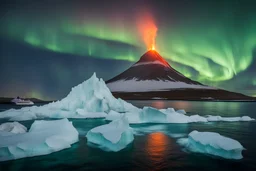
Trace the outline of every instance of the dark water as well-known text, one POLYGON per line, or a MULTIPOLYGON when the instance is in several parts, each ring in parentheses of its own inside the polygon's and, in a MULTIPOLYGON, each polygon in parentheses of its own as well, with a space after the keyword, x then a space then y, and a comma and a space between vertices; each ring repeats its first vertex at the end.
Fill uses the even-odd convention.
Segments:
MULTIPOLYGON (((101 119, 94 120, 76 119, 71 119, 74 125, 80 133, 79 141, 70 148, 59 152, 53 153, 49 155, 4 162, 0 162, 0 171, 16 170, 178 170, 191 171, 205 170, 209 171, 246 170, 256 170, 256 122, 230 122, 202 123, 180 124, 149 124, 131 125, 134 129, 136 133, 134 142, 122 151, 116 152, 106 152, 96 148, 88 147, 85 136, 88 130, 92 128, 107 123, 101 119), (238 140, 246 149, 243 153, 244 158, 241 160, 228 160, 216 157, 209 156, 201 154, 188 153, 184 152, 180 146, 176 142, 178 137, 186 136, 192 130, 217 132, 225 136, 238 140)), ((157 101, 129 101, 138 107, 147 106, 151 106, 159 108, 173 107, 177 109, 184 109, 191 114, 209 115, 234 116, 238 116, 247 115, 256 118, 256 102, 198 102, 176 101, 157 101)), ((13 106, 9 105, 0 105, 0 110, 7 109, 13 106)), ((29 127, 33 121, 24 121, 23 124, 29 127)))

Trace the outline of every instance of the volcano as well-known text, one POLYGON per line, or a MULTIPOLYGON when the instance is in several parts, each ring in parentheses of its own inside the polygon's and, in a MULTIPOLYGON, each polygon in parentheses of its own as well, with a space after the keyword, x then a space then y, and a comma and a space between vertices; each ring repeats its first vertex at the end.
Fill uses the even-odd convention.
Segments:
POLYGON ((179 72, 172 68, 169 64, 157 51, 153 50, 148 50, 140 59, 140 60, 133 65, 128 69, 122 73, 111 79, 106 82, 109 88, 115 97, 119 97, 123 99, 135 99, 139 100, 152 99, 158 99, 181 100, 254 100, 253 98, 239 93, 231 92, 202 84, 196 81, 189 79, 179 72))

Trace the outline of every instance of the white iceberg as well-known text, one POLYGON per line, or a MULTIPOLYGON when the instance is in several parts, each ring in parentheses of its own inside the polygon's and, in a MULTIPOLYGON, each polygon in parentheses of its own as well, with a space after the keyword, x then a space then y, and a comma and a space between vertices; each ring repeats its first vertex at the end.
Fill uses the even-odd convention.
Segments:
POLYGON ((163 109, 159 110, 155 108, 149 107, 145 107, 140 111, 139 115, 140 121, 136 122, 139 123, 182 123, 201 122, 207 122, 207 119, 198 115, 194 115, 188 116, 174 111, 173 108, 163 109))
POLYGON ((106 115, 105 120, 113 121, 114 120, 120 119, 122 116, 123 115, 119 113, 112 110, 107 114, 107 117, 106 115))
POLYGON ((107 120, 111 120, 120 119, 122 113, 128 118, 129 123, 137 124, 142 123, 187 123, 196 122, 219 121, 250 121, 255 119, 246 116, 242 117, 234 117, 228 118, 217 116, 212 116, 204 117, 197 115, 187 116, 185 110, 179 110, 175 111, 173 108, 161 109, 160 110, 150 107, 144 107, 142 110, 125 101, 121 99, 117 99, 113 96, 103 80, 97 78, 95 72, 92 77, 80 84, 72 88, 71 92, 64 98, 62 100, 48 104, 43 106, 39 106, 25 107, 21 109, 11 109, 0 113, 0 118, 9 118, 9 120, 16 121, 39 119, 50 118, 104 118, 107 120))
POLYGON ((251 121, 256 120, 248 116, 236 117, 226 117, 216 116, 208 115, 207 119, 209 122, 222 121, 229 122, 244 121, 251 121))
POLYGON ((166 114, 155 108, 151 107, 144 107, 142 111, 139 114, 140 123, 167 123, 167 114, 166 114))
POLYGON ((76 86, 72 88, 71 92, 67 96, 61 100, 43 106, 37 107, 39 106, 26 107, 17 110, 13 109, 8 110, 0 113, 0 118, 8 118, 14 121, 28 120, 46 118, 105 118, 107 113, 111 110, 118 112, 129 112, 138 110, 137 108, 121 99, 117 99, 113 96, 103 80, 97 78, 95 72, 91 78, 76 86))
POLYGON ((78 109, 76 110, 77 114, 78 114, 83 118, 105 118, 107 115, 107 113, 103 112, 87 112, 86 110, 82 109, 78 109))
POLYGON ((0 161, 12 160, 26 157, 30 157, 49 154, 64 149, 71 147, 71 143, 72 144, 78 141, 78 134, 77 130, 73 127, 72 122, 69 122, 66 118, 61 120, 47 121, 34 121, 30 128, 29 132, 20 134, 11 134, 7 135, 3 132, 0 132, 0 161))
POLYGON ((166 113, 170 113, 175 112, 174 108, 168 108, 166 109, 160 109, 160 111, 166 113))
POLYGON ((122 114, 126 116, 130 124, 152 123, 188 123, 201 122, 222 121, 250 121, 254 120, 254 119, 247 116, 239 117, 230 117, 210 116, 205 117, 198 115, 185 115, 182 113, 175 112, 173 108, 163 109, 158 110, 158 109, 151 107, 145 107, 142 109, 138 109, 131 112, 126 112, 121 114, 117 112, 113 111, 110 111, 106 117, 106 120, 108 120, 112 121, 118 119, 122 116, 122 114))
POLYGON ((92 129, 88 132, 86 136, 87 138, 88 144, 93 143, 91 144, 96 145, 103 149, 107 151, 112 151, 116 152, 121 150, 123 149, 134 140, 133 132, 132 128, 129 127, 129 123, 126 117, 122 116, 120 119, 116 120, 113 121, 108 124, 100 126, 97 127, 92 129))
POLYGON ((182 138, 178 140, 178 143, 183 146, 190 151, 200 153, 210 154, 228 159, 239 159, 243 158, 242 154, 242 150, 244 150, 244 147, 237 141, 233 139, 226 137, 223 136, 217 133, 211 132, 204 132, 192 131, 188 136, 188 138, 182 138))
POLYGON ((176 110, 176 112, 182 114, 186 114, 186 111, 183 109, 179 110, 176 110))
POLYGON ((208 122, 206 118, 199 115, 192 115, 187 117, 189 117, 189 123, 198 122, 208 122))
POLYGON ((0 125, 0 135, 2 131, 3 132, 8 132, 16 134, 22 133, 26 133, 27 132, 27 128, 23 125, 17 122, 6 122, 8 123, 4 123, 0 125))

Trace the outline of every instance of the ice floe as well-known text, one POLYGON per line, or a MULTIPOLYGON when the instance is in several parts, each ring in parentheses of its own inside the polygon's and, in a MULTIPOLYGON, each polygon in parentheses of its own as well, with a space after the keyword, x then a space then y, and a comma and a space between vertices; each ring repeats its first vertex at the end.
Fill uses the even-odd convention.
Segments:
MULTIPOLYGON (((128 119, 129 123, 133 124, 150 123, 182 123, 201 122, 207 122, 207 119, 204 117, 197 115, 193 115, 189 116, 175 112, 172 108, 165 109, 161 109, 159 110, 155 108, 151 107, 144 107, 144 108, 133 112, 129 112, 123 113, 128 119)), ((120 118, 120 116, 123 114, 113 113, 112 111, 111 115, 106 117, 107 120, 114 120, 120 118)))
POLYGON ((48 154, 68 148, 74 143, 78 141, 78 134, 77 130, 73 127, 72 122, 69 122, 66 118, 61 120, 45 121, 34 121, 34 122, 28 132, 19 134, 7 134, 4 132, 0 132, 0 161, 3 161, 16 159, 35 156, 44 155, 48 154))
POLYGON ((188 150, 192 152, 202 153, 207 154, 213 155, 221 157, 228 159, 239 159, 243 158, 242 154, 242 150, 244 150, 244 147, 237 141, 233 139, 226 137, 214 132, 204 132, 192 131, 188 136, 188 138, 179 138, 177 142, 188 150))
POLYGON ((23 125, 17 122, 6 122, 8 123, 4 123, 0 125, 0 133, 3 132, 8 132, 16 134, 23 133, 27 132, 27 128, 23 125))
POLYGON ((210 122, 221 121, 230 122, 245 121, 251 121, 256 120, 248 116, 236 117, 227 117, 215 116, 209 115, 207 118, 208 121, 210 122))
POLYGON ((186 111, 183 109, 179 110, 178 110, 175 112, 182 114, 186 114, 186 111))
POLYGON ((87 134, 86 136, 88 142, 98 146, 98 147, 103 149, 107 151, 115 151, 113 152, 119 151, 123 149, 134 140, 133 131, 131 127, 130 129, 129 123, 126 117, 123 115, 120 119, 116 120, 113 121, 108 124, 99 126, 90 130, 87 134))

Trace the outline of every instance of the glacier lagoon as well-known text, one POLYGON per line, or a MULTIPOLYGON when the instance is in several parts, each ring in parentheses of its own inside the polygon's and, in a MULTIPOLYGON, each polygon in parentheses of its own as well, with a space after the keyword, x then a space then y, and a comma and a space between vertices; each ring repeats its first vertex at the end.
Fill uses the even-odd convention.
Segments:
MULTIPOLYGON (((256 170, 256 157, 253 155, 256 154, 256 149, 255 145, 256 141, 256 122, 220 122, 200 123, 178 124, 147 124, 129 125, 135 130, 134 141, 124 149, 118 152, 107 152, 87 145, 87 141, 85 136, 89 130, 98 126, 109 123, 103 119, 69 119, 73 124, 79 133, 79 142, 75 143, 71 148, 57 152, 48 155, 3 162, 0 163, 0 170, 30 170, 34 169, 65 170, 97 170, 101 169, 108 170, 153 170, 161 170, 165 169, 176 170, 243 170, 256 170), (190 153, 185 151, 177 142, 178 139, 185 137, 193 130, 213 132, 217 132, 223 135, 234 139, 238 141, 247 149, 243 151, 243 159, 239 160, 229 160, 204 154, 190 153)), ((172 107, 176 109, 185 109, 189 115, 199 114, 202 115, 219 115, 225 117, 248 116, 256 118, 255 102, 199 102, 177 101, 168 101, 155 100, 151 101, 128 101, 137 107, 150 106, 157 108, 165 108, 172 107)), ((15 107, 11 105, 0 105, 0 111, 15 107)), ((33 120, 20 122, 28 128, 34 122, 33 120)), ((1 118, 0 123, 6 122, 1 118)))

